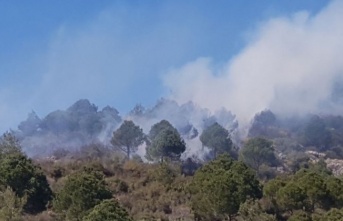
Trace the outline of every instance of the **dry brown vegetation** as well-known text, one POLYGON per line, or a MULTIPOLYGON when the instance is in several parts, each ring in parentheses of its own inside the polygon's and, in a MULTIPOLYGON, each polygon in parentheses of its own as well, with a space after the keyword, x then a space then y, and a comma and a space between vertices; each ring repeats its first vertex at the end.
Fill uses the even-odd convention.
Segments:
MULTIPOLYGON (((187 186, 192 177, 181 175, 181 164, 176 162, 159 164, 144 163, 138 158, 131 160, 127 160, 119 154, 112 154, 102 158, 94 157, 83 157, 77 156, 65 157, 58 159, 53 158, 37 159, 35 162, 41 166, 54 193, 63 188, 67 176, 76 172, 86 167, 92 168, 103 173, 108 187, 121 204, 135 220, 194 220, 193 214, 189 205, 189 199, 191 197, 187 194, 187 186)), ((45 212, 36 216, 27 216, 25 220, 54 220, 53 212, 45 212)))

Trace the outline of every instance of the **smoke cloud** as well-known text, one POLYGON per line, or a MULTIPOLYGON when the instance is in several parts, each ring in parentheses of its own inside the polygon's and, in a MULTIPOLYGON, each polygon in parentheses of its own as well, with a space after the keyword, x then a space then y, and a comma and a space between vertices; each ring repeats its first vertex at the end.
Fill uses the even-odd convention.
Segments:
POLYGON ((213 111, 224 107, 234 113, 241 124, 247 123, 257 113, 267 108, 278 114, 289 115, 318 112, 338 112, 342 110, 341 99, 343 68, 343 43, 342 39, 343 33, 343 1, 333 1, 319 13, 312 15, 305 11, 299 12, 289 17, 280 17, 271 19, 259 25, 253 35, 249 36, 248 44, 241 52, 219 68, 210 58, 199 58, 179 68, 171 70, 164 78, 165 86, 170 90, 170 97, 180 103, 192 101, 213 111))
MULTIPOLYGON (((21 54, 26 54, 7 62, 7 68, 3 68, 4 65, 0 59, 0 133, 10 129, 15 129, 22 119, 32 110, 43 116, 56 109, 64 109, 77 100, 82 98, 86 98, 96 102, 101 107, 108 105, 114 106, 124 112, 136 104, 152 105, 161 95, 163 87, 158 76, 172 65, 180 65, 186 61, 190 60, 207 50, 202 47, 207 38, 220 36, 212 33, 194 43, 193 38, 194 34, 203 36, 212 25, 200 20, 201 10, 192 14, 186 12, 193 8, 193 4, 186 4, 169 1, 154 4, 148 7, 144 4, 137 4, 124 1, 118 1, 99 11, 94 11, 95 15, 79 21, 54 24, 43 43, 32 46, 32 50, 23 50, 21 54)), ((36 36, 38 42, 41 36, 36 36)))
MULTIPOLYGON (((203 147, 199 139, 200 135, 204 129, 216 122, 220 124, 225 128, 231 132, 237 129, 237 123, 233 114, 225 109, 221 109, 217 111, 212 112, 207 109, 198 106, 191 102, 179 104, 174 101, 165 99, 160 99, 154 107, 146 109, 141 106, 136 106, 126 118, 126 119, 134 121, 134 123, 140 126, 146 134, 148 134, 152 126, 162 120, 167 120, 177 129, 186 143, 187 148, 182 157, 185 158, 193 156, 196 156, 201 159, 208 153, 208 149, 203 147)), ((143 159, 146 152, 139 151, 143 159)), ((232 139, 235 139, 234 134, 231 135, 232 139)), ((139 149, 144 150, 144 147, 139 149)))
MULTIPOLYGON (((242 116, 247 116, 266 105, 273 106, 273 101, 287 96, 284 93, 290 86, 279 85, 276 96, 268 94, 272 89, 268 83, 274 79, 267 79, 256 82, 255 72, 259 72, 260 79, 276 68, 279 76, 285 76, 279 71, 288 72, 275 61, 277 58, 286 60, 293 55, 276 56, 273 52, 285 49, 292 51, 291 44, 300 50, 293 42, 299 42, 298 35, 304 39, 313 34, 312 40, 307 42, 309 49, 311 44, 322 45, 329 56, 321 54, 323 49, 317 57, 333 62, 329 47, 326 51, 326 44, 316 43, 328 35, 334 37, 340 30, 339 24, 330 21, 339 21, 341 16, 339 12, 340 3, 334 3, 318 15, 313 16, 305 15, 274 19, 263 24, 255 36, 241 53, 221 68, 217 68, 219 63, 226 60, 242 48, 243 41, 240 37, 243 30, 249 30, 254 23, 262 18, 270 17, 274 8, 276 14, 285 9, 286 13, 303 8, 315 11, 322 7, 325 1, 290 3, 286 0, 278 2, 268 1, 263 3, 220 1, 211 3, 210 8, 207 1, 149 1, 143 4, 138 4, 126 1, 113 1, 109 4, 99 4, 89 15, 82 10, 68 13, 63 4, 49 4, 45 5, 59 18, 47 16, 47 11, 41 9, 41 4, 23 6, 24 11, 30 14, 22 14, 16 7, 10 17, 20 17, 24 22, 3 19, 10 32, 5 29, 3 45, 10 45, 0 52, 5 55, 0 57, 0 133, 16 127, 32 109, 41 117, 56 109, 65 109, 72 103, 81 98, 86 98, 96 102, 101 108, 109 104, 124 113, 137 103, 141 103, 146 106, 152 106, 157 99, 163 96, 164 87, 161 83, 161 76, 172 67, 178 67, 201 56, 211 56, 215 62, 208 59, 199 59, 172 72, 169 77, 167 88, 173 90, 173 97, 185 101, 194 100, 202 106, 217 110, 222 106, 242 116), (254 98, 241 86, 246 84, 253 92, 254 98), (287 45, 278 49, 268 48, 272 44, 279 45, 287 45), (255 92, 261 88, 265 90, 265 94, 255 92), (34 22, 26 24, 27 16, 34 22), (289 42, 283 42, 289 33, 289 42), (281 33, 277 29, 287 32, 286 36, 281 33), (241 70, 242 66, 250 70, 241 70), (274 54, 267 57, 268 52, 274 54), (256 83, 255 89, 251 82, 256 83), (278 39, 277 33, 282 37, 278 39), (186 84, 181 83, 187 80, 186 84)), ((329 42, 333 48, 338 50, 335 39, 325 40, 329 42)), ((312 52, 305 50, 303 54, 310 53, 314 56, 312 52)), ((93 7, 86 3, 85 8, 93 7)), ((291 60, 283 65, 287 67, 291 60)))

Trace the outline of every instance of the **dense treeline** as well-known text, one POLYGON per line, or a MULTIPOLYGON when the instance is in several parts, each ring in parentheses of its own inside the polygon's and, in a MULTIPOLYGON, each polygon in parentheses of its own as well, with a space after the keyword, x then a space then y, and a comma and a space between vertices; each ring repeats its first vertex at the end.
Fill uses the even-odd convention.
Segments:
POLYGON ((113 131, 109 147, 99 143, 88 144, 77 150, 57 149, 50 158, 29 159, 22 151, 18 141, 10 132, 1 136, 0 149, 0 220, 78 220, 82 221, 96 220, 215 220, 255 220, 297 220, 302 221, 343 220, 343 181, 340 175, 328 167, 328 161, 333 157, 340 160, 341 134, 340 117, 326 116, 312 116, 301 120, 280 120, 271 111, 265 111, 255 116, 248 138, 240 143, 240 147, 232 141, 230 132, 217 122, 208 125, 199 135, 202 147, 209 149, 205 159, 181 157, 186 149, 186 144, 179 132, 169 121, 163 120, 155 123, 146 135, 140 127, 130 120, 123 121, 119 127, 113 131), (135 153, 143 146, 146 156, 141 157, 135 153))
POLYGON ((312 150, 324 152, 334 158, 343 158, 343 135, 343 116, 325 115, 308 115, 300 117, 286 118, 277 117, 270 111, 266 110, 256 115, 253 121, 252 126, 249 131, 249 136, 254 137, 258 136, 267 138, 276 142, 282 152, 292 151, 297 149, 308 150, 312 150), (290 146, 284 146, 280 145, 283 140, 286 140, 293 145, 293 148, 287 148, 290 146))
MULTIPOLYGON (((122 132, 131 125, 121 125, 125 119, 133 121, 137 125, 139 125, 147 135, 152 125, 163 120, 168 121, 180 134, 184 138, 186 142, 189 140, 198 139, 199 132, 216 122, 220 122, 226 129, 233 129, 238 126, 234 121, 234 116, 228 111, 224 109, 215 113, 211 113, 206 109, 198 107, 191 102, 181 105, 178 104, 174 101, 163 99, 159 100, 152 108, 147 109, 140 105, 135 106, 128 114, 121 116, 115 108, 107 106, 101 110, 85 98, 76 102, 65 110, 57 110, 52 112, 41 118, 34 112, 30 112, 27 119, 20 123, 17 130, 12 131, 19 140, 23 147, 25 153, 32 157, 37 156, 49 156, 57 149, 65 148, 69 150, 76 150, 81 146, 93 143, 100 143, 109 144, 112 138, 112 132, 122 126, 122 132)), ((131 155, 131 149, 136 147, 124 146, 127 155, 131 155)), ((119 132, 116 136, 123 136, 119 132)))

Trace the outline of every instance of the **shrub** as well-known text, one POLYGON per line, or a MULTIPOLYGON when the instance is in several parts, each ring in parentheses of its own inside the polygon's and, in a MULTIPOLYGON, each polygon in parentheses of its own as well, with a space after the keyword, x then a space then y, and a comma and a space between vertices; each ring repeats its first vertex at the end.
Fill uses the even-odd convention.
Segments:
POLYGON ((84 215, 91 209, 105 199, 110 199, 112 196, 111 192, 107 189, 104 179, 103 175, 93 170, 84 170, 77 173, 69 175, 63 188, 57 193, 56 197, 53 202, 54 209, 68 220, 81 220, 84 215))
POLYGON ((105 200, 100 203, 93 208, 88 215, 83 218, 83 221, 132 221, 127 212, 124 208, 121 207, 117 200, 111 199, 107 200, 105 200))
POLYGON ((32 213, 37 213, 42 211, 46 209, 46 205, 52 198, 52 192, 50 188, 45 175, 41 172, 40 168, 34 165, 31 160, 24 155, 20 153, 14 153, 2 156, 0 162, 0 182, 2 185, 11 187, 18 197, 27 197, 27 201, 24 207, 25 212, 32 213))

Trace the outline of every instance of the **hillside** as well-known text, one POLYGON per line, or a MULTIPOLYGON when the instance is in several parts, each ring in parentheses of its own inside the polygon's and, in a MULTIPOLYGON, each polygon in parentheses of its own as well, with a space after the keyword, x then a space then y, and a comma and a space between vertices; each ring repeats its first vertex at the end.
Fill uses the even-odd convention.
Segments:
POLYGON ((342 150, 343 120, 342 116, 326 115, 310 115, 287 118, 279 116, 268 110, 256 114, 245 137, 233 115, 225 110, 213 114, 190 103, 181 105, 169 100, 161 100, 150 110, 138 105, 126 116, 120 116, 116 108, 106 107, 101 110, 87 100, 80 100, 65 110, 59 110, 50 113, 42 119, 33 112, 18 127, 12 134, 6 133, 1 139, 0 152, 1 195, 6 203, 0 206, 0 217, 16 216, 16 220, 87 220, 99 216, 97 210, 101 208, 113 216, 136 220, 227 220, 262 220, 306 220, 326 220, 332 216, 341 216, 343 181, 341 180, 343 160, 342 150), (29 188, 36 179, 45 189, 43 195, 47 198, 37 198, 29 188), (48 202, 47 207, 40 203, 43 199, 48 202), (6 201, 11 199, 14 204, 6 201), (29 178, 37 176, 42 178, 29 178))

